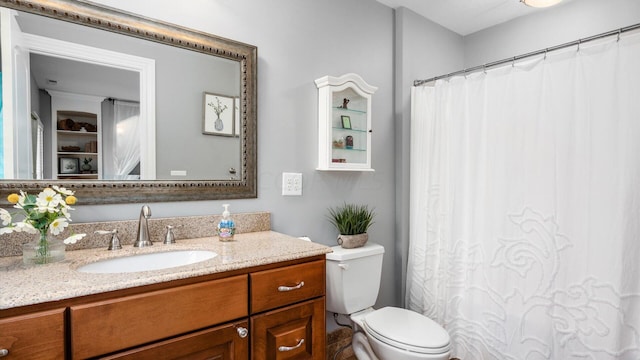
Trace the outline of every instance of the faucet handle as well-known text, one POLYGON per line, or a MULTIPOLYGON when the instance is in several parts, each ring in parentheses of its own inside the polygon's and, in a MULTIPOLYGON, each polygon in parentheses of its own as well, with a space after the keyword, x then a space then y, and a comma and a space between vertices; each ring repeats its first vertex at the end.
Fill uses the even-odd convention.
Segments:
POLYGON ((110 231, 102 230, 98 230, 93 233, 103 235, 108 234, 112 234, 112 236, 109 245, 108 250, 117 250, 122 249, 122 247, 119 239, 117 235, 117 229, 114 229, 110 231))
POLYGON ((168 244, 173 244, 177 241, 175 241, 175 237, 173 231, 173 229, 178 228, 183 226, 181 225, 174 226, 172 225, 166 225, 166 231, 165 238, 163 244, 167 245, 168 244))

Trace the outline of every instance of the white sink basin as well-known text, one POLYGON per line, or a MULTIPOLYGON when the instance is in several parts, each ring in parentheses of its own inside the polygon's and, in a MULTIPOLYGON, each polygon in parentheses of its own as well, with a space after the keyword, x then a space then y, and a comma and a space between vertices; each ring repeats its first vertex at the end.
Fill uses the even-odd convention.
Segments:
POLYGON ((177 250, 175 251, 163 252, 135 255, 109 259, 87 264, 78 268, 77 271, 87 273, 125 273, 165 269, 192 264, 211 259, 219 254, 212 251, 204 250, 177 250))

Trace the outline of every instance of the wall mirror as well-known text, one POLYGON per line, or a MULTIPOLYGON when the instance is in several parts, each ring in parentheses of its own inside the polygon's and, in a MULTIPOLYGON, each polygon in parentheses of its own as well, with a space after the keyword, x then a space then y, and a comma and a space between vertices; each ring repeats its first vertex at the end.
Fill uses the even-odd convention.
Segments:
MULTIPOLYGON (((25 61, 12 64, 13 74, 3 71, 3 98, 6 106, 8 93, 26 93, 14 98, 4 112, 2 129, 3 169, 8 174, 0 176, 0 201, 6 206, 6 194, 22 190, 34 193, 49 185, 58 185, 74 190, 84 204, 249 198, 257 198, 257 47, 104 7, 92 3, 66 0, 0 0, 4 13, 0 24, 4 68, 7 50, 18 52, 8 59, 23 57, 25 61), (122 112, 115 103, 137 103, 139 122, 134 149, 139 149, 138 157, 114 171, 112 157, 125 158, 121 153, 123 130, 110 116, 122 112), (79 158, 78 167, 86 160, 92 168, 60 169, 74 164, 73 158, 79 158), (94 112, 75 105, 78 98, 98 113, 97 120, 90 116, 94 112), (11 28, 18 27, 23 33, 18 40, 11 28), (11 9, 12 16, 5 15, 11 9)), ((123 131, 130 138, 134 131, 123 131)))

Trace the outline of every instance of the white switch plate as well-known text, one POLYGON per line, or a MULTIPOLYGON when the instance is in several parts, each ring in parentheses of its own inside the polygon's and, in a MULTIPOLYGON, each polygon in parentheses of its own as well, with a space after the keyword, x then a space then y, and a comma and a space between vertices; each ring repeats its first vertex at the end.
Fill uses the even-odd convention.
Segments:
POLYGON ((171 176, 185 176, 187 175, 187 171, 185 170, 171 170, 170 172, 171 176))
POLYGON ((282 173, 282 196, 302 196, 302 173, 282 173))

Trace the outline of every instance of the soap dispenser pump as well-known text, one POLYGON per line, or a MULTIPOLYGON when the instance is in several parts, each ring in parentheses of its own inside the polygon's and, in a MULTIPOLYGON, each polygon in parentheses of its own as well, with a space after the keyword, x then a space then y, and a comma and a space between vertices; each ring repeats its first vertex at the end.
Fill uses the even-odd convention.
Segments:
POLYGON ((236 230, 234 221, 231 218, 230 213, 228 209, 230 205, 228 204, 223 204, 224 210, 222 214, 222 220, 218 223, 217 230, 219 241, 227 242, 228 241, 233 241, 234 239, 235 230, 236 230))

